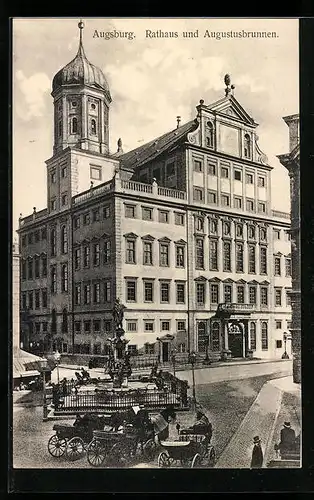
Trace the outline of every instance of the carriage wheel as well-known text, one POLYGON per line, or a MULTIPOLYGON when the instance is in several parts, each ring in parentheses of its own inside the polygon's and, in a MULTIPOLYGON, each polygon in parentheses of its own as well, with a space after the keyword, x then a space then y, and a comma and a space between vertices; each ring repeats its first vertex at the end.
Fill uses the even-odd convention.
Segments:
POLYGON ((167 468, 171 466, 171 464, 170 457, 165 452, 161 452, 158 457, 158 467, 163 468, 167 468))
POLYGON ((209 456, 209 467, 214 467, 216 460, 216 453, 214 448, 213 447, 210 449, 209 456))
POLYGON ((48 450, 51 455, 56 458, 60 458, 65 453, 66 447, 67 442, 65 438, 59 438, 57 434, 56 434, 52 436, 51 436, 48 442, 48 450))
POLYGON ((153 460, 155 456, 156 452, 157 446, 154 440, 152 439, 150 439, 146 441, 143 446, 143 453, 146 459, 149 460, 153 460))
POLYGON ((93 439, 88 446, 87 451, 87 459, 90 465, 97 467, 101 466, 105 460, 106 456, 105 450, 99 441, 95 439, 93 439))
POLYGON ((66 448, 66 455, 68 459, 73 461, 78 459, 82 457, 84 453, 85 449, 83 440, 79 437, 74 437, 68 441, 66 448))
POLYGON ((191 464, 191 468, 196 468, 200 467, 202 463, 202 459, 200 454, 198 453, 196 453, 193 459, 191 464))
POLYGON ((132 449, 129 445, 122 442, 119 442, 114 444, 108 453, 107 465, 109 465, 115 467, 119 467, 124 466, 126 462, 130 460, 132 449))

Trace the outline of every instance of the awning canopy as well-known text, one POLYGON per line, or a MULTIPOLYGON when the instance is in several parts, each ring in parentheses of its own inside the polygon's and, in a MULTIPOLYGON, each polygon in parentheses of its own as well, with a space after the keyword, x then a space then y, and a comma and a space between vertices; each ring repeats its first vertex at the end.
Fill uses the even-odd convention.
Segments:
POLYGON ((26 351, 16 348, 13 352, 13 378, 18 378, 22 377, 35 376, 39 375, 42 369, 41 365, 43 358, 32 354, 26 351))

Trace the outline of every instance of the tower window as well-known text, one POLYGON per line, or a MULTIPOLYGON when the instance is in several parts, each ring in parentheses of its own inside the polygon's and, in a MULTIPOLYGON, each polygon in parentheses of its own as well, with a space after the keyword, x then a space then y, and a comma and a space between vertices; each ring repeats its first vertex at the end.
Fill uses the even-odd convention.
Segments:
POLYGON ((211 148, 213 148, 214 142, 214 131, 212 122, 208 121, 210 122, 207 122, 206 133, 206 147, 211 148))
POLYGON ((95 135, 97 134, 96 121, 97 120, 93 119, 91 121, 91 134, 95 135))
POLYGON ((251 140, 249 134, 245 134, 244 139, 244 157, 247 158, 251 158, 251 140))
POLYGON ((76 134, 78 131, 78 121, 76 117, 73 117, 71 121, 71 132, 72 134, 76 134))

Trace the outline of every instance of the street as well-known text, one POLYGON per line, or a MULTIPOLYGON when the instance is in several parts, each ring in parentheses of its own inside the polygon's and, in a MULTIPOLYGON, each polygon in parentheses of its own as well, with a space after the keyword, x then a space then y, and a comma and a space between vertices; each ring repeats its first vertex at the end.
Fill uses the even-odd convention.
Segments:
MULTIPOLYGON (((226 378, 226 370, 206 368, 196 371, 196 393, 197 399, 203 406, 207 415, 213 426, 213 434, 212 443, 215 447, 218 458, 238 428, 263 385, 266 381, 280 376, 283 370, 290 371, 291 363, 273 363, 254 364, 245 366, 241 365, 234 371, 238 373, 238 379, 226 380, 216 380, 226 378), (245 367, 245 379, 240 378, 245 367), (272 373, 266 373, 271 369, 272 373)), ((50 436, 54 434, 53 427, 54 421, 42 422, 42 407, 38 406, 15 404, 13 410, 13 468, 91 468, 85 456, 74 462, 69 462, 64 458, 56 459, 48 453, 47 444, 50 436)), ((184 412, 177 412, 177 419, 183 427, 190 422, 191 414, 184 412)), ((188 373, 180 371, 180 378, 188 378, 188 373)), ((171 426, 171 435, 175 438, 175 426, 171 426)), ((60 377, 65 376, 63 371, 60 367, 60 377)), ((19 400, 19 394, 14 398, 19 400)), ((66 420, 70 424, 72 420, 66 420)))

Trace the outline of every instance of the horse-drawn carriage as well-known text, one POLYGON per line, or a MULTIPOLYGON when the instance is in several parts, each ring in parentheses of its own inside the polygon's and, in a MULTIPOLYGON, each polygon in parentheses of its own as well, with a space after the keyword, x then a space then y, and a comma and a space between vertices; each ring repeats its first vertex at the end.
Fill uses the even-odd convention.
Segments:
POLYGON ((195 468, 204 466, 205 467, 214 467, 216 456, 214 447, 210 444, 211 434, 205 427, 204 430, 200 429, 196 432, 191 433, 191 429, 183 429, 179 431, 179 439, 174 441, 163 441, 159 444, 165 449, 158 455, 158 466, 162 468, 168 468, 175 464, 179 464, 184 467, 188 467, 195 468))
POLYGON ((56 424, 52 427, 55 432, 50 438, 48 442, 48 450, 51 455, 56 458, 60 458, 64 455, 70 460, 77 460, 82 456, 86 450, 89 443, 93 437, 93 431, 99 429, 103 429, 105 424, 104 417, 100 417, 92 414, 87 414, 82 417, 78 415, 73 425, 67 424, 56 424))

